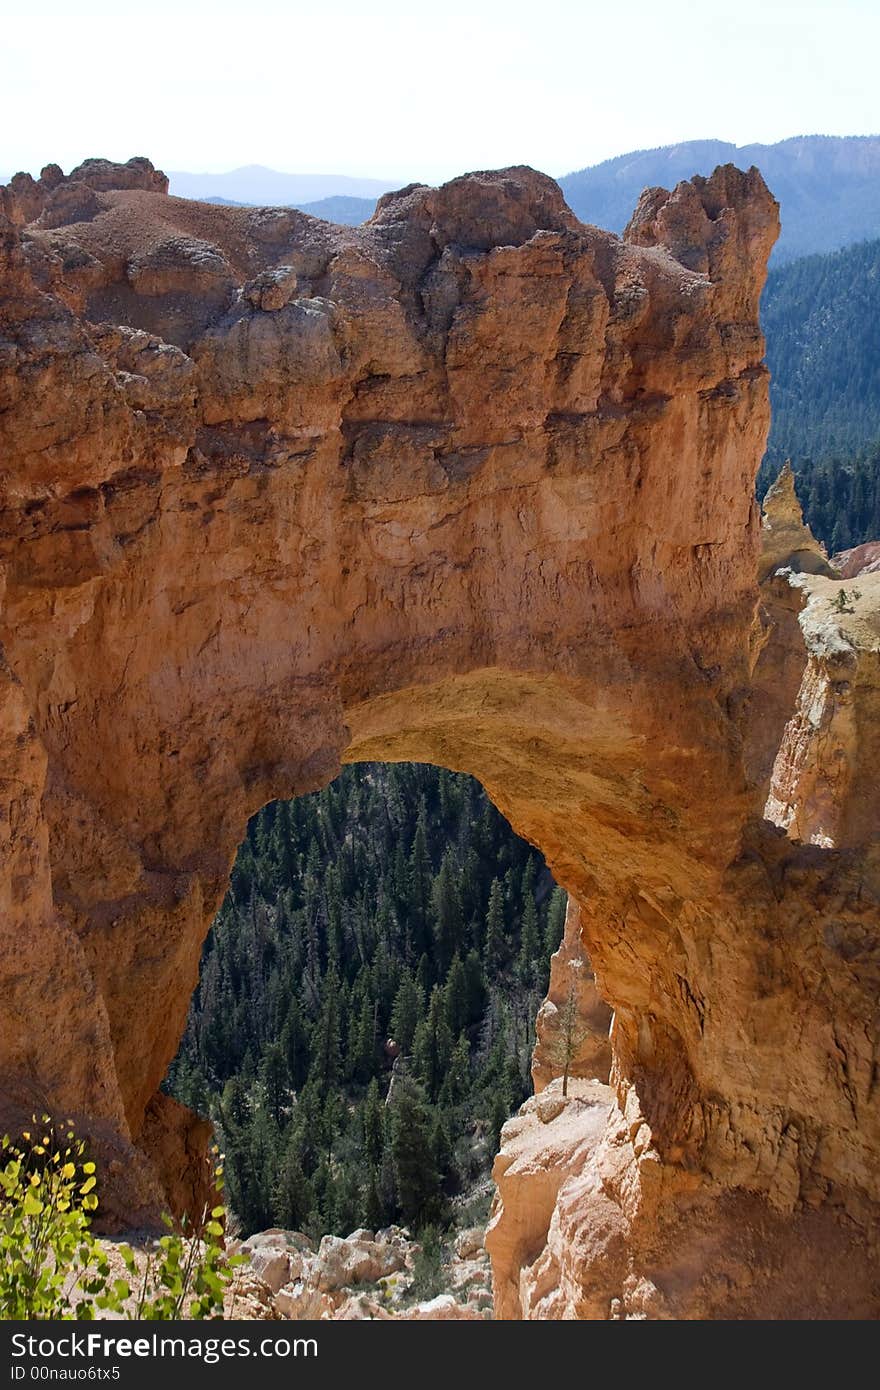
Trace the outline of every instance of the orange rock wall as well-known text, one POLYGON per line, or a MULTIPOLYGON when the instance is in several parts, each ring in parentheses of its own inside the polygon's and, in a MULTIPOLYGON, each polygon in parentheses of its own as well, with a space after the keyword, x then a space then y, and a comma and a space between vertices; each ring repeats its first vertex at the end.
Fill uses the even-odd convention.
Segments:
MULTIPOLYGON (((615 1213, 614 1256, 593 1242, 590 1310, 627 1299, 623 1286, 688 1238, 694 1203, 768 1203, 782 1224, 803 1202, 852 1217, 848 1246, 861 1249, 877 1192, 873 949, 878 893, 876 863, 861 834, 849 848, 802 847, 762 820, 773 749, 749 730, 763 687, 753 627, 760 528, 752 487, 769 420, 757 306, 778 212, 759 175, 726 167, 674 190, 646 193, 623 240, 576 222, 552 180, 521 168, 388 195, 363 229, 334 228, 292 210, 213 207, 170 198, 152 167, 86 165, 65 181, 58 171, 4 192, 0 228, 0 503, 3 914, 0 943, 0 1095, 8 1123, 35 1103, 72 1112, 105 1149, 107 1220, 148 1219, 180 1184, 179 1156, 152 1100, 178 1044, 206 933, 248 816, 264 802, 323 786, 346 760, 418 758, 475 774, 518 831, 536 843, 582 910, 582 942, 613 1015, 609 1139, 616 1157, 601 1197, 615 1213)), ((686 1315, 706 1311, 683 1276, 668 1303, 686 1315)))

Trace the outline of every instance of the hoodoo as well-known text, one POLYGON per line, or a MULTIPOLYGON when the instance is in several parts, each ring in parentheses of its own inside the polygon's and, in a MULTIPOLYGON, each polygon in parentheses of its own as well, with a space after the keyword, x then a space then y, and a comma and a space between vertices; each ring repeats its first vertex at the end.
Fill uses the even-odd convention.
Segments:
POLYGON ((566 952, 590 957, 582 978, 612 1009, 610 1086, 579 1082, 562 1112, 543 1091, 505 1131, 492 1248, 500 1316, 869 1316, 880 1308, 878 1036, 880 574, 839 582, 789 508, 764 567, 753 483, 768 429, 768 397, 757 305, 779 217, 760 175, 731 168, 643 196, 623 239, 579 223, 550 179, 522 167, 389 194, 364 228, 333 227, 293 210, 212 206, 175 199, 146 159, 17 177, 0 195, 0 847, 0 1125, 13 1126, 36 1106, 72 1115, 100 1152, 106 1222, 144 1222, 185 1199, 206 1128, 158 1090, 180 1038, 204 940, 248 817, 265 802, 323 786, 347 760, 423 760, 475 774, 516 829, 540 848, 572 898, 566 952))

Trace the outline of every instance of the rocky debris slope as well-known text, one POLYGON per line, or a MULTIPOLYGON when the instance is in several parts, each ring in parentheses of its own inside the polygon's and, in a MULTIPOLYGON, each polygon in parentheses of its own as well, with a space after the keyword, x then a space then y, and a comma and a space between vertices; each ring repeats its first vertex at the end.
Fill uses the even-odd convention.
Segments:
POLYGON ((248 817, 266 801, 324 786, 344 760, 424 760, 477 775, 516 830, 538 845, 579 908, 578 943, 613 1014, 609 1082, 614 1099, 553 1246, 566 1293, 544 1307, 710 1317, 731 1306, 707 1278, 734 1233, 765 1232, 764 1256, 737 1313, 859 1311, 878 1303, 878 975, 877 740, 869 655, 831 682, 840 705, 825 743, 786 730, 796 708, 809 724, 805 587, 780 543, 759 601, 760 524, 752 486, 767 434, 769 402, 757 308, 779 213, 759 174, 731 168, 643 197, 623 239, 580 224, 552 181, 526 168, 484 173, 386 196, 364 228, 336 228, 289 209, 213 207, 168 197, 162 176, 145 163, 49 172, 3 193, 0 231, 0 1116, 6 1128, 39 1106, 73 1115, 101 1158, 104 1220, 128 1227, 190 1202, 204 1136, 199 1122, 154 1099, 183 1028, 203 942, 248 817), (771 781, 790 828, 813 824, 834 843, 804 843, 763 818, 771 781), (814 757, 824 765, 817 811, 797 812, 814 757), (787 738, 791 774, 773 767, 787 738), (854 767, 832 778, 835 749, 854 767))
POLYGON ((419 1299, 416 1266, 423 1247, 403 1229, 395 1226, 376 1232, 358 1230, 345 1238, 326 1234, 316 1246, 303 1234, 274 1229, 250 1237, 237 1248, 250 1257, 244 1272, 245 1287, 255 1280, 264 1287, 278 1316, 296 1320, 402 1319, 407 1320, 483 1319, 492 1316, 490 1270, 481 1229, 459 1232, 453 1253, 442 1269, 443 1292, 419 1299))
MULTIPOLYGON (((477 1227, 460 1230, 425 1275, 418 1267, 425 1248, 406 1229, 393 1226, 374 1232, 360 1228, 344 1238, 326 1234, 317 1244, 303 1233, 273 1228, 253 1235, 245 1240, 228 1239, 227 1254, 247 1257, 235 1270, 225 1293, 223 1314, 226 1319, 285 1320, 487 1320, 493 1316, 490 1260, 484 1244, 485 1230, 477 1227)), ((140 1232, 126 1236, 139 1275, 143 1275, 152 1247, 140 1232)), ((110 1277, 131 1280, 114 1239, 99 1242, 112 1268, 110 1277)), ((134 1317, 138 1278, 125 1315, 134 1317)))

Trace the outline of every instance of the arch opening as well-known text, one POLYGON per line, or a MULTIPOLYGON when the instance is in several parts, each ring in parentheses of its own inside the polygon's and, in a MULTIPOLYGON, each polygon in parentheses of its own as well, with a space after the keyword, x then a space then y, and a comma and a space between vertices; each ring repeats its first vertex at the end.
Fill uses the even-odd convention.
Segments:
MULTIPOLYGON (((489 1176, 501 1126, 530 1092, 535 1019, 547 989, 550 957, 561 945, 567 895, 556 886, 539 853, 516 836, 474 780, 427 764, 351 764, 321 793, 266 805, 251 821, 233 868, 229 890, 208 936, 184 1039, 163 1086, 173 1097, 217 1122, 226 1156, 227 1191, 245 1236, 266 1227, 305 1229, 313 1238, 399 1222, 411 1227, 467 1225, 488 1214, 489 1176), (414 1161, 407 1147, 414 1140, 395 1121, 395 1096, 404 1098, 420 1129, 424 1177, 401 1190, 397 1164, 414 1161)), ((590 1075, 608 1069, 607 1014, 604 1045, 589 1061, 590 1075)), ((586 1074, 583 1047, 563 1060, 571 1076, 586 1074)), ((553 1068, 556 1054, 547 1048, 543 1066, 553 1068)))

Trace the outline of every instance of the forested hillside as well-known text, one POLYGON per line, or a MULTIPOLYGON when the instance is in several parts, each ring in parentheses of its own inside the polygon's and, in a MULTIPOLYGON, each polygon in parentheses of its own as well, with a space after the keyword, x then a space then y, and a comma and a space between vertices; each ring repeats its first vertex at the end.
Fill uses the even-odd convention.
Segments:
POLYGON ((880 240, 873 240, 830 255, 809 257, 770 273, 762 302, 762 320, 767 339, 767 359, 771 372, 772 426, 769 453, 780 462, 788 455, 815 458, 834 452, 856 451, 880 438, 880 240))
POLYGON ((208 941, 185 1036, 167 1083, 175 1096, 215 1119, 224 1145, 229 1199, 246 1232, 270 1226, 342 1233, 399 1219, 416 1226, 445 1219, 451 1201, 488 1174, 501 1125, 526 1096, 535 1016, 546 986, 549 956, 561 939, 565 902, 538 853, 516 837, 474 780, 422 765, 351 766, 323 792, 266 807, 252 820, 234 866, 230 889, 208 941))
POLYGON ((772 425, 767 454, 759 476, 758 490, 761 497, 786 458, 791 458, 805 515, 815 533, 833 552, 880 536, 880 239, 829 255, 809 257, 770 273, 762 302, 762 319, 767 339, 767 359, 771 372, 772 425))

